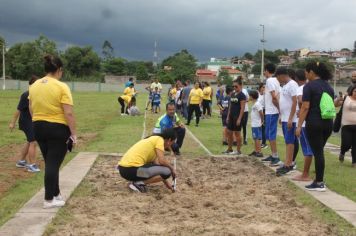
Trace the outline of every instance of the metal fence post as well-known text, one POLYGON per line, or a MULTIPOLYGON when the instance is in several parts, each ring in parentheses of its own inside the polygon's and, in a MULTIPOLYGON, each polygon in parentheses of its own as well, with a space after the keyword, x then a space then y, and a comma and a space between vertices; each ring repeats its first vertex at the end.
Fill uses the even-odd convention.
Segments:
POLYGON ((75 88, 75 84, 74 81, 71 81, 71 89, 74 93, 75 88))
POLYGON ((16 81, 18 82, 17 85, 17 90, 21 90, 21 81, 20 80, 16 81))
POLYGON ((98 82, 98 91, 101 92, 102 90, 101 86, 101 82, 98 82))

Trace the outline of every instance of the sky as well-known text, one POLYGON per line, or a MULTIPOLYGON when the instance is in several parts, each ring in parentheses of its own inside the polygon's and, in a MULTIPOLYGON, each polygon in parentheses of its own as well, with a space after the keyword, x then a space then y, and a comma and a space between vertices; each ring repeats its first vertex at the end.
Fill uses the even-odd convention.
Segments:
POLYGON ((246 52, 255 53, 261 46, 262 28, 260 24, 265 25, 266 50, 286 49, 292 50, 305 47, 314 50, 338 50, 345 47, 352 49, 356 36, 356 0, 348 0, 226 0, 222 1, 212 0, 63 0, 0 0, 0 36, 4 37, 8 45, 35 39, 41 34, 55 41, 59 49, 64 50, 72 45, 81 46, 91 45, 99 54, 103 43, 106 39, 112 44, 116 56, 124 57, 130 60, 153 60, 154 40, 158 43, 158 55, 160 60, 183 49, 187 49, 200 61, 207 61, 212 57, 224 57, 241 56, 246 52))

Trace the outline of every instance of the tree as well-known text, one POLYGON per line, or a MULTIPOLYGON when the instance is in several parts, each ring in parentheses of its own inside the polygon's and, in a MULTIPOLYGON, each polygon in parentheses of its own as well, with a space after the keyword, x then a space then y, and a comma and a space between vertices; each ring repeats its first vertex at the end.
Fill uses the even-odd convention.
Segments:
POLYGON ((45 54, 58 55, 55 42, 50 40, 42 35, 34 41, 27 42, 23 43, 18 43, 12 46, 8 51, 6 55, 9 73, 11 77, 15 79, 26 80, 32 75, 42 76, 45 74, 43 66, 43 58, 45 54))
POLYGON ((232 86, 232 77, 229 75, 228 70, 221 70, 218 77, 221 82, 222 80, 222 83, 228 86, 232 86))
POLYGON ((188 80, 192 80, 195 78, 195 74, 197 66, 195 57, 188 52, 188 50, 184 49, 179 52, 163 60, 161 65, 163 70, 164 66, 168 66, 172 68, 169 72, 171 76, 175 81, 178 80, 184 81, 190 79, 188 80))
POLYGON ((325 63, 328 69, 333 73, 335 69, 334 65, 326 58, 317 58, 313 59, 297 60, 292 65, 293 68, 298 69, 305 69, 305 68, 308 63, 313 61, 317 61, 325 63))
POLYGON ((146 65, 141 64, 137 66, 136 70, 136 74, 135 74, 137 79, 140 80, 148 80, 149 78, 146 67, 144 66, 146 65))
POLYGON ((261 73, 261 64, 256 64, 252 67, 251 72, 252 74, 256 75, 260 75, 261 73))
POLYGON ((114 56, 114 49, 111 44, 108 40, 105 40, 102 46, 102 53, 104 57, 105 60, 108 60, 113 58, 114 56))
POLYGON ((69 73, 71 75, 78 77, 88 76, 98 72, 100 69, 100 59, 96 52, 95 52, 91 46, 82 47, 74 46, 69 48, 64 52, 63 56, 65 63, 65 68, 69 73))
POLYGON ((253 60, 253 55, 251 53, 247 52, 246 52, 243 57, 244 59, 249 60, 253 60))
MULTIPOLYGON (((112 58, 104 61, 102 64, 103 71, 108 74, 117 75, 123 75, 127 74, 126 61, 125 59, 121 58, 112 58)), ((131 75, 134 73, 130 74, 129 72, 129 75, 131 75)))

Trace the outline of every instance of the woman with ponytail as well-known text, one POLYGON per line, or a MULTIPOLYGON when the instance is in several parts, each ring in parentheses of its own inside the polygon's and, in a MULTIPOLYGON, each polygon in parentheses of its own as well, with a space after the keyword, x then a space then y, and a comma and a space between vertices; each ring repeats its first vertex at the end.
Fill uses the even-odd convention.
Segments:
POLYGON ((308 140, 315 159, 315 166, 316 176, 313 182, 309 185, 305 186, 307 190, 318 191, 325 191, 326 189, 324 182, 324 171, 325 167, 324 148, 325 145, 332 132, 333 120, 332 118, 327 118, 321 113, 326 112, 321 107, 322 99, 324 95, 331 98, 332 108, 334 108, 333 105, 334 91, 328 82, 332 77, 332 73, 326 66, 324 63, 315 61, 307 63, 305 70, 305 75, 309 82, 303 87, 302 104, 300 111, 298 126, 296 130, 296 136, 299 137, 301 136, 302 125, 304 121, 306 121, 305 128, 308 140))
POLYGON ((42 208, 62 207, 66 203, 60 193, 59 184, 59 169, 63 161, 68 149, 71 150, 72 146, 77 141, 75 118, 73 112, 73 102, 71 93, 69 87, 64 83, 60 81, 63 74, 63 64, 59 57, 49 55, 44 56, 44 68, 46 76, 38 80, 30 87, 29 92, 30 109, 32 116, 35 138, 38 143, 44 159, 45 165, 45 173, 44 177, 45 191, 45 200, 42 208))

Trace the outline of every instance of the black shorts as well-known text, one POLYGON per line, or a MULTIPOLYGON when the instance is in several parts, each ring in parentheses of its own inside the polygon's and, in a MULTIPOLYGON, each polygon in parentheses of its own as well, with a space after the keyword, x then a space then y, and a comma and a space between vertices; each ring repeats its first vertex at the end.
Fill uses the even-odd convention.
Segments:
POLYGON ((222 125, 223 127, 227 127, 226 118, 227 120, 227 115, 222 115, 221 120, 222 118, 222 125))
POLYGON ((227 129, 231 131, 237 131, 237 132, 241 131, 241 121, 239 126, 236 125, 236 124, 238 117, 231 117, 230 115, 229 122, 227 124, 227 129))
POLYGON ((33 142, 35 141, 34 132, 33 126, 31 122, 31 125, 22 125, 20 126, 20 130, 21 130, 25 133, 26 139, 29 142, 33 142))
POLYGON ((131 181, 141 181, 149 179, 155 176, 160 175, 163 179, 167 179, 171 176, 171 172, 169 168, 167 167, 151 163, 144 165, 140 167, 128 167, 118 166, 119 171, 121 176, 125 179, 131 181))

